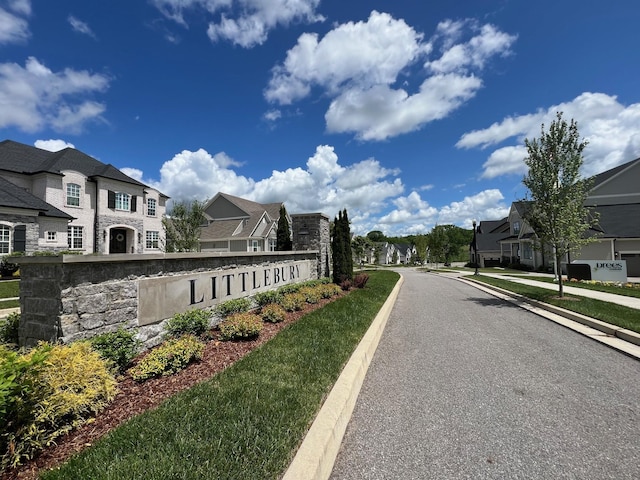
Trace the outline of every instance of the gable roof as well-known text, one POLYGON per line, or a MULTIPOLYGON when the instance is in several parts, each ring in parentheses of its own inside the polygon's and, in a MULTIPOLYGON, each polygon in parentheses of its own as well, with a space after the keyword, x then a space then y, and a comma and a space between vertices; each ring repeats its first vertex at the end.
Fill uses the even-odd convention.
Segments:
POLYGON ((218 239, 266 237, 275 226, 279 217, 280 208, 284 203, 275 203, 263 204, 224 193, 219 192, 206 204, 204 208, 209 224, 201 229, 201 241, 210 241, 218 239))
POLYGON ((600 236, 604 238, 640 238, 640 204, 634 204, 604 205, 591 208, 599 214, 598 230, 602 232, 600 236))
POLYGON ((19 209, 39 211, 38 216, 44 216, 71 220, 75 218, 54 207, 43 200, 33 195, 22 188, 0 177, 0 207, 5 207, 19 209))
POLYGON ((623 164, 601 173, 596 175, 591 178, 593 178, 592 191, 611 179, 617 176, 637 163, 640 163, 640 158, 631 161, 623 164))
POLYGON ((74 148, 66 148, 57 152, 51 152, 10 140, 0 141, 0 169, 22 174, 32 175, 39 173, 45 173, 61 175, 63 170, 73 170, 81 173, 88 177, 102 177, 147 188, 148 186, 128 176, 110 164, 105 164, 74 148))

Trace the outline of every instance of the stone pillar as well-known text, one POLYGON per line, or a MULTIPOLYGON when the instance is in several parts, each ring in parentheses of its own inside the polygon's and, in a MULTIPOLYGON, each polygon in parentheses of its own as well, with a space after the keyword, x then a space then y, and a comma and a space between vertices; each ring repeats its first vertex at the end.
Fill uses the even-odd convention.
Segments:
POLYGON ((297 251, 312 250, 316 250, 319 252, 318 269, 318 278, 330 277, 330 267, 331 263, 330 254, 330 226, 329 217, 322 213, 307 213, 305 214, 292 214, 293 249, 297 251))

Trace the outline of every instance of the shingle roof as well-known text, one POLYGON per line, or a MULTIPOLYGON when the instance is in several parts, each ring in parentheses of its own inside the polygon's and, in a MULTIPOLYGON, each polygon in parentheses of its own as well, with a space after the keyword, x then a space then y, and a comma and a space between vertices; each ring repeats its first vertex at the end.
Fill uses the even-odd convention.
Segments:
POLYGON ((220 192, 212 199, 209 205, 213 204, 218 198, 222 198, 230 202, 246 214, 244 218, 227 219, 223 218, 218 219, 209 217, 211 221, 209 225, 201 229, 201 240, 206 241, 210 241, 218 239, 241 238, 264 237, 276 223, 279 217, 279 213, 282 203, 275 203, 263 204, 224 193, 220 192), (267 224, 262 227, 259 225, 265 213, 268 215, 267 224), (241 221, 243 226, 238 230, 241 221))
POLYGON ((145 187, 148 186, 128 176, 110 164, 105 164, 74 148, 66 148, 57 152, 51 152, 10 140, 0 141, 0 169, 23 174, 32 174, 44 172, 54 174, 60 174, 65 170, 75 170, 89 177, 102 177, 140 186, 145 187))
POLYGON ((606 205, 593 207, 593 210, 599 214, 599 226, 603 233, 600 237, 609 238, 640 238, 640 204, 622 204, 620 205, 606 205))
POLYGON ((20 209, 39 211, 39 215, 57 218, 61 218, 70 220, 75 218, 56 208, 18 186, 0 177, 0 207, 6 207, 20 209))
POLYGON ((633 164, 640 161, 640 158, 636 158, 638 159, 633 160, 596 175, 593 178, 593 182, 592 189, 594 189, 608 180, 613 177, 625 170, 633 164))

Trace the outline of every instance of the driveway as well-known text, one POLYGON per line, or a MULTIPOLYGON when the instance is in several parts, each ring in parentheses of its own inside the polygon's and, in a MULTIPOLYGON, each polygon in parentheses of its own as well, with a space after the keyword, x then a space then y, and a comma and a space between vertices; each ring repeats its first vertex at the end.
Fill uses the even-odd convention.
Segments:
POLYGON ((571 331, 456 280, 409 269, 400 270, 405 280, 368 372, 330 478, 343 479, 640 479, 640 362, 571 331))

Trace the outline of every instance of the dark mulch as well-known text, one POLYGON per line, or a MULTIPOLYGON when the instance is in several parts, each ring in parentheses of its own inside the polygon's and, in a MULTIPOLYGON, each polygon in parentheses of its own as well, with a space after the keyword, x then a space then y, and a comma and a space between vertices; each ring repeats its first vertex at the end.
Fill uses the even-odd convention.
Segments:
POLYGON ((184 370, 175 375, 151 379, 141 383, 135 382, 128 376, 120 377, 118 384, 119 392, 111 404, 94 419, 66 435, 56 440, 56 444, 42 451, 36 458, 16 469, 1 474, 0 480, 28 480, 37 478, 39 471, 53 468, 90 445, 110 431, 132 417, 157 406, 164 400, 171 396, 211 377, 229 366, 272 338, 285 327, 295 322, 302 316, 335 300, 340 296, 313 304, 307 304, 302 311, 288 313, 285 321, 275 324, 266 322, 258 338, 251 340, 230 342, 208 341, 202 360, 189 366, 184 370))

